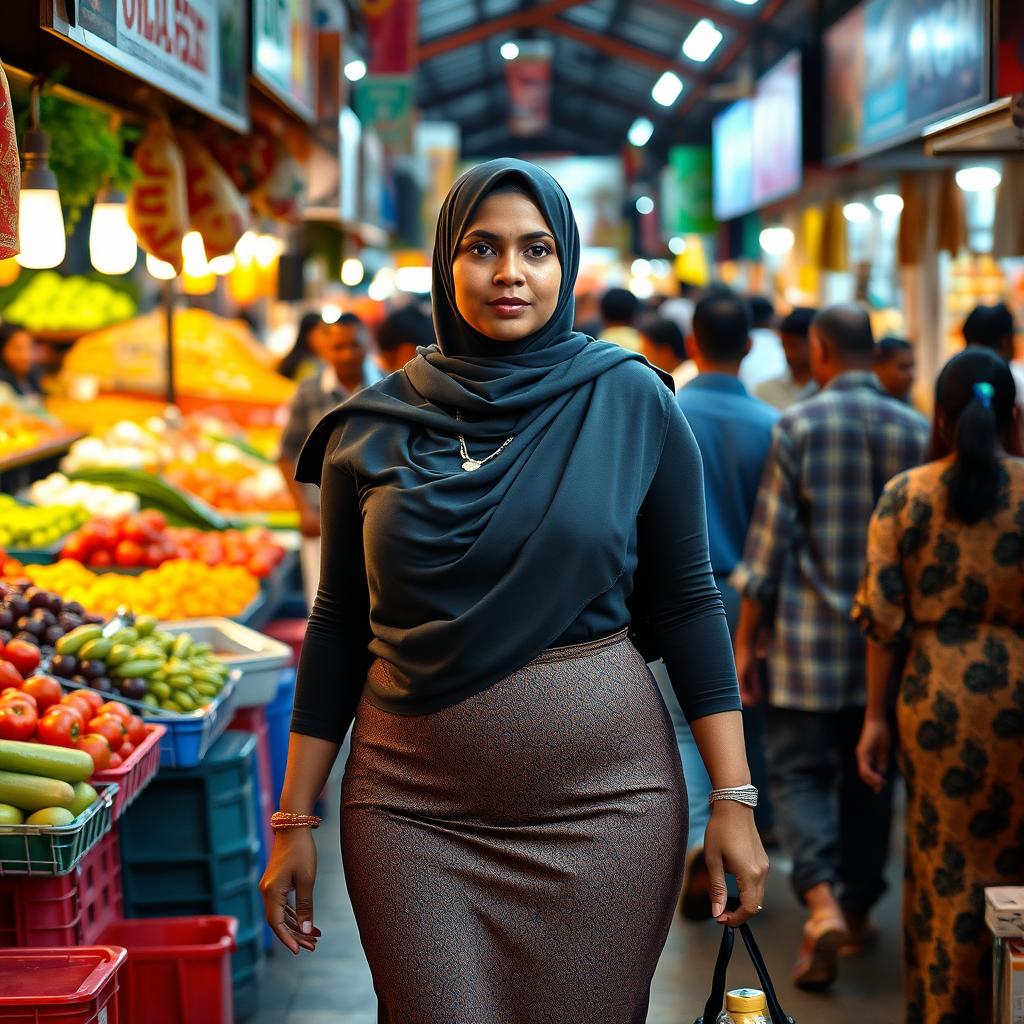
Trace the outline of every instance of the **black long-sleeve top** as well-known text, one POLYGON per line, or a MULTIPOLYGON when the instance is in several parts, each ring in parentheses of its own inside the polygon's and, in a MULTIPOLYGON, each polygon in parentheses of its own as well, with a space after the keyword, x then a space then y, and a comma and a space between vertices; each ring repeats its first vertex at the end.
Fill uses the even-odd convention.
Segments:
MULTIPOLYGON (((664 659, 675 693, 688 720, 741 708, 726 618, 709 560, 701 459, 693 434, 673 401, 659 465, 637 515, 624 571, 612 588, 590 602, 556 643, 558 647, 606 637, 629 625, 637 606, 644 607, 645 630, 664 659)), ((323 533, 320 583, 301 652, 291 728, 295 732, 341 743, 348 732, 365 685, 368 702, 380 707, 366 674, 373 657, 367 648, 371 640, 370 605, 362 531, 363 526, 356 481, 350 472, 328 460, 324 463, 321 486, 323 533)), ((398 710, 390 700, 384 710, 410 714, 425 713, 412 701, 398 710)), ((471 691, 449 693, 441 707, 454 704, 480 689, 478 684, 471 691)), ((495 622, 495 630, 514 628, 514 622, 495 622)), ((375 579, 386 578, 386 567, 375 566, 375 579)), ((436 699, 428 710, 438 710, 436 699)))

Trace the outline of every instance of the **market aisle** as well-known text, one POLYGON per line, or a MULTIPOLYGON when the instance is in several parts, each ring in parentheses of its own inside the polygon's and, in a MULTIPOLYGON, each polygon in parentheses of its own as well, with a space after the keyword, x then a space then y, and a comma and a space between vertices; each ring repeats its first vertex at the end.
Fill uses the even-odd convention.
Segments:
MULTIPOLYGON (((317 834, 319 874, 316 898, 317 924, 325 933, 315 956, 302 955, 297 961, 283 949, 270 957, 264 974, 260 1012, 250 1024, 376 1024, 376 1001, 345 886, 338 851, 338 823, 337 804, 342 767, 349 751, 346 743, 331 783, 328 817, 317 834)), ((900 862, 889 865, 890 891, 882 905, 879 920, 883 935, 877 949, 863 961, 845 961, 840 981, 831 995, 815 996, 798 992, 785 981, 800 933, 801 917, 787 885, 785 867, 776 856, 767 894, 766 909, 755 929, 770 970, 776 978, 786 1010, 799 1021, 826 1019, 832 1024, 903 1024, 898 921, 900 862)), ((648 1024, 689 1024, 702 1009, 718 946, 718 935, 713 925, 695 926, 676 917, 654 980, 648 1024)), ((733 985, 756 984, 756 978, 739 954, 730 978, 733 985)))

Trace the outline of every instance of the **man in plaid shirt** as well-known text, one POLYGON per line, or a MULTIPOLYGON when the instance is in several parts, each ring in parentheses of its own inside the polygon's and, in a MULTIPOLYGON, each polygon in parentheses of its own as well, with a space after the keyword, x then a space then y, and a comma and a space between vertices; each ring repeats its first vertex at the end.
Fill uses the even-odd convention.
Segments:
POLYGON ((810 911, 793 979, 804 988, 823 988, 835 981, 839 948, 863 947, 869 936, 868 913, 883 892, 891 815, 891 791, 876 795, 858 778, 855 754, 865 703, 865 646, 849 615, 865 561, 868 523, 879 495, 889 478, 923 461, 928 438, 928 423, 910 408, 886 395, 871 370, 874 346, 869 317, 858 306, 835 306, 817 314, 811 325, 812 369, 823 391, 792 408, 777 422, 742 560, 730 580, 744 596, 735 641, 741 695, 748 706, 767 699, 765 730, 770 779, 783 839, 793 859, 793 886, 810 911), (765 636, 770 637, 768 693, 762 694, 756 656, 765 636))

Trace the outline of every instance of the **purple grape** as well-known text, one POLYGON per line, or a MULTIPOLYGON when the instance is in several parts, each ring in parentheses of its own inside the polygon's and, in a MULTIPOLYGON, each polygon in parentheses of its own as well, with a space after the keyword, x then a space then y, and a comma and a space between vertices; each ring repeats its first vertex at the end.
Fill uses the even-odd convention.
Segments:
POLYGON ((40 638, 31 633, 26 631, 22 631, 15 635, 13 639, 27 642, 37 647, 41 646, 40 642, 40 638))
POLYGON ((16 620, 30 613, 30 607, 28 601, 21 595, 16 594, 10 597, 7 602, 7 606, 16 620))
POLYGON ((114 693, 114 687, 112 682, 107 676, 101 676, 91 679, 88 685, 93 689, 105 693, 114 693))
POLYGON ((106 675, 106 666, 103 662, 95 660, 82 660, 78 666, 78 673, 87 679, 93 679, 106 675))
POLYGON ((56 644, 65 634, 64 628, 59 625, 50 625, 45 631, 43 638, 47 645, 52 646, 56 644))
POLYGON ((145 680, 141 678, 129 678, 122 681, 120 688, 122 696, 134 700, 140 700, 145 696, 148 691, 148 686, 145 680))
POLYGON ((8 608, 0 608, 0 629, 11 631, 15 623, 15 617, 12 611, 8 608))
POLYGON ((68 679, 72 678, 76 673, 78 669, 77 659, 69 655, 58 655, 53 658, 51 666, 51 673, 55 676, 68 679))

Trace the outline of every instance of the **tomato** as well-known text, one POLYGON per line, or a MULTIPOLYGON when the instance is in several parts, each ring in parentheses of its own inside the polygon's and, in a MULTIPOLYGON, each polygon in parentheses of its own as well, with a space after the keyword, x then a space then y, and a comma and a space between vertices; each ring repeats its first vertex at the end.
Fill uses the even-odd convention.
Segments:
POLYGON ((75 747, 82 734, 82 728, 81 717, 75 709, 62 705, 52 706, 39 722, 37 728, 37 738, 41 743, 64 747, 75 747))
POLYGON ((20 688, 22 681, 21 675, 17 668, 9 661, 4 660, 0 660, 0 690, 9 687, 20 688))
POLYGON ((144 555, 142 546, 134 540, 123 540, 117 544, 114 556, 114 560, 117 565, 127 567, 132 567, 144 564, 144 555))
POLYGON ((88 732, 100 734, 106 739, 112 752, 119 750, 125 739, 126 730, 124 721, 116 715, 110 713, 106 713, 93 718, 87 723, 88 732))
POLYGON ((134 746, 130 741, 126 739, 117 752, 122 759, 127 760, 135 750, 134 746))
POLYGON ((121 767, 123 763, 123 759, 117 752, 110 755, 110 760, 108 764, 108 769, 112 770, 121 767))
POLYGON ((78 749, 83 750, 93 758, 95 772, 102 772, 108 767, 111 755, 110 747, 105 737, 95 733, 89 733, 80 739, 78 743, 78 749))
POLYGON ((164 548, 158 544, 151 544, 146 547, 144 554, 144 561, 147 566, 151 568, 155 568, 161 565, 167 558, 164 548))
POLYGON ((31 694, 22 690, 13 688, 6 688, 0 695, 0 706, 13 702, 18 702, 26 704, 31 707, 34 711, 38 712, 39 708, 36 698, 31 694))
POLYGON ((39 648, 25 641, 17 640, 12 640, 5 646, 4 653, 5 660, 10 663, 22 677, 26 677, 35 672, 39 665, 41 656, 39 648))
POLYGON ((60 705, 71 709, 78 713, 81 719, 81 724, 84 725, 93 715, 92 706, 83 693, 79 691, 75 691, 65 695, 60 701, 60 705))
POLYGON ((148 526, 152 530, 158 532, 163 532, 167 527, 166 519, 163 514, 158 511, 153 509, 143 511, 138 514, 137 518, 148 526))
POLYGON ((132 712, 125 704, 112 700, 101 704, 94 713, 94 717, 106 714, 112 714, 126 721, 134 716, 132 712))
POLYGON ((61 558, 66 559, 75 560, 83 563, 87 561, 91 545, 87 539, 78 534, 69 538, 65 543, 61 552, 61 558))
POLYGON ((145 724, 139 716, 133 715, 126 720, 127 737, 134 746, 138 747, 147 736, 147 732, 145 724))
POLYGON ((44 712, 51 706, 60 703, 64 692, 56 679, 45 675, 35 675, 26 680, 22 688, 23 692, 34 697, 40 711, 44 712))
POLYGON ((104 703, 104 698, 103 694, 87 688, 83 688, 75 691, 75 695, 83 699, 89 703, 90 707, 90 712, 87 718, 93 717, 100 713, 100 709, 104 703))
POLYGON ((27 741, 32 738, 36 730, 38 717, 35 709, 27 703, 19 700, 12 700, 0 705, 0 739, 27 741))
POLYGON ((258 578, 265 578, 270 575, 274 567, 273 561, 263 554, 257 554, 250 558, 247 564, 247 568, 250 573, 258 578))
POLYGON ((110 567, 113 563, 113 559, 110 552, 104 549, 100 549, 93 552, 90 558, 90 566, 99 568, 102 567, 110 567))

